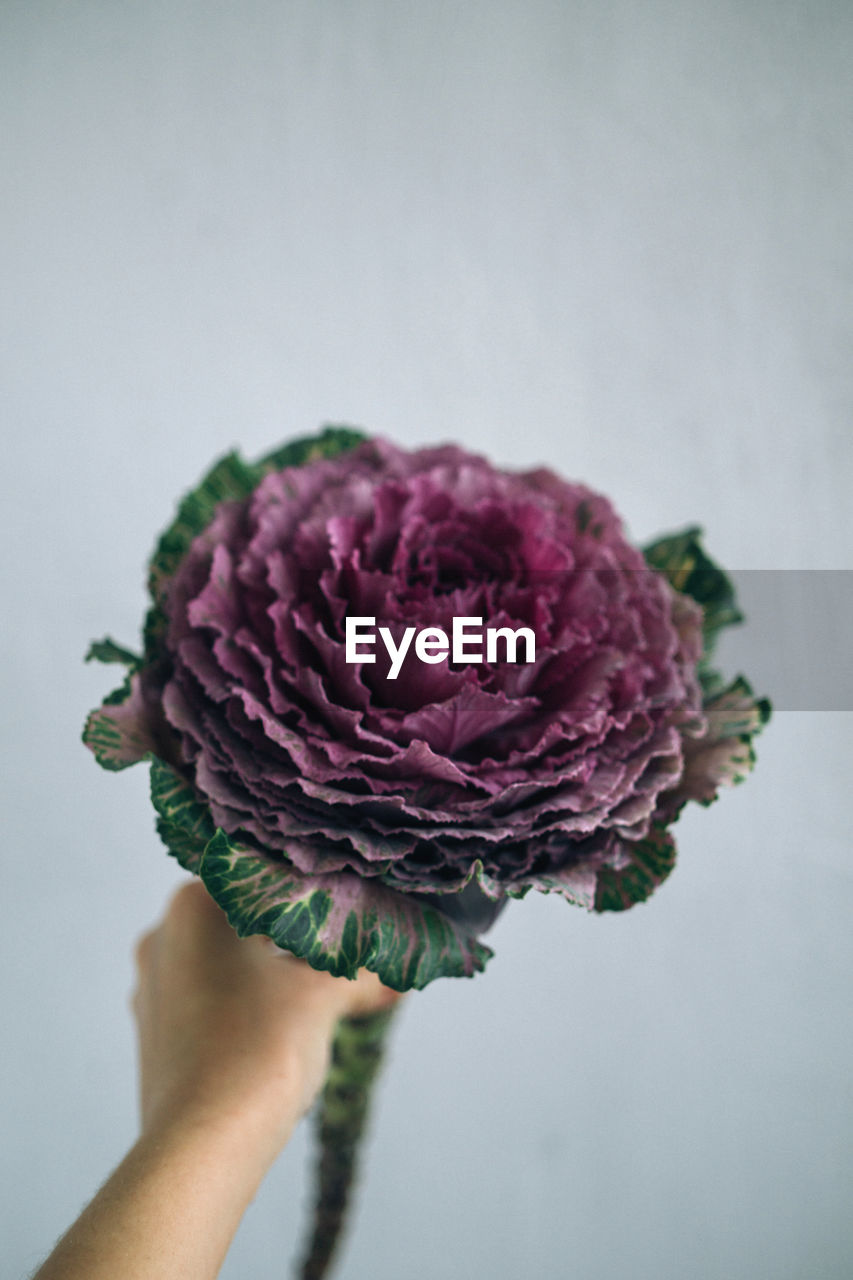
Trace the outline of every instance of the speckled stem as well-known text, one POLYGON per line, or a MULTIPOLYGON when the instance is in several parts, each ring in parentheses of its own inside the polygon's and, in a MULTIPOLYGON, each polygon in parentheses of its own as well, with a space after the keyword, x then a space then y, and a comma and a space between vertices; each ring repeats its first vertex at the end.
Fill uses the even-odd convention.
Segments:
POLYGON ((369 1110, 372 1085, 381 1063, 387 1032, 393 1017, 392 1009, 357 1018, 346 1018, 339 1023, 333 1044, 330 1069, 322 1093, 317 1116, 319 1156, 317 1168, 317 1192, 312 1236, 299 1273, 301 1280, 320 1280, 326 1276, 343 1229, 349 1195, 356 1170, 359 1143, 369 1110))

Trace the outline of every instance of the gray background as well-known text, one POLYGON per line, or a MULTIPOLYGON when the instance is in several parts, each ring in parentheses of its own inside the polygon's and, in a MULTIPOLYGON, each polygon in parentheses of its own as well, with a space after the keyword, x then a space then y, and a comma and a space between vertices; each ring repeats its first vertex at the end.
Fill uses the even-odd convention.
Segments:
MULTIPOLYGON (((154 836, 144 768, 106 776, 77 741, 84 715, 111 687, 112 671, 81 665, 87 641, 106 632, 133 645, 144 606, 143 567, 155 533, 213 457, 235 443, 250 457, 326 421, 351 421, 410 445, 453 438, 509 467, 542 462, 611 494, 637 540, 697 520, 720 561, 740 569, 851 568, 851 381, 853 9, 845 3, 592 3, 223 3, 7 2, 0 5, 4 455, 3 1008, 3 1274, 19 1278, 35 1265, 132 1140, 136 1129, 130 950, 181 876, 154 836)), ((495 961, 476 981, 436 983, 404 1009, 378 1107, 358 1214, 339 1278, 610 1280, 831 1280, 850 1275, 851 884, 848 799, 853 722, 849 712, 782 711, 765 732, 753 781, 679 822, 680 867, 654 900, 622 917, 595 918, 544 896, 513 906, 494 928, 495 961)), ((251 1208, 223 1276, 282 1277, 306 1217, 308 1146, 301 1131, 251 1208)))

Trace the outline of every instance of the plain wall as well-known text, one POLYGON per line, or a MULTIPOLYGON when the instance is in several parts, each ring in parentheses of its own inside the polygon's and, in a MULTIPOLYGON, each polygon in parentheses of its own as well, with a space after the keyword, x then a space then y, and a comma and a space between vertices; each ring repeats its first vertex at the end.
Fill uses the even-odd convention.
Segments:
MULTIPOLYGON (((0 7, 3 504, 3 1062, 2 1274, 28 1275, 135 1137, 136 1121, 131 948, 182 876, 155 837, 144 768, 107 776, 78 741, 85 714, 113 687, 111 670, 82 664, 87 642, 107 632, 133 647, 144 611, 144 565, 156 534, 211 460, 235 444, 250 458, 328 421, 352 422, 408 446, 451 438, 511 468, 544 463, 611 495, 637 541, 697 521, 717 559, 734 569, 851 568, 853 196, 853 8, 844 3, 587 0, 472 3, 226 3, 7 0, 0 7)), ((705 812, 694 806, 678 823, 679 867, 653 900, 623 916, 596 917, 539 895, 510 907, 489 937, 497 956, 474 982, 437 982, 404 1008, 377 1106, 356 1215, 339 1280, 684 1280, 841 1280, 853 1271, 850 1162, 851 1030, 850 712, 780 711, 761 739, 756 775, 705 812)), ((309 1154, 304 1126, 252 1206, 222 1276, 283 1277, 307 1222, 309 1154)))

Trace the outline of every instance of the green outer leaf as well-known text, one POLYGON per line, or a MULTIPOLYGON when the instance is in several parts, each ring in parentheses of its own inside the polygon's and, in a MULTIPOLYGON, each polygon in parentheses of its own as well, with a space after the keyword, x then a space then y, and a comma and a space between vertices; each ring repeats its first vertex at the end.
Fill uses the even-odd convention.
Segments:
POLYGON ((662 824, 654 824, 648 836, 638 841, 622 841, 619 850, 631 860, 622 869, 602 868, 598 875, 594 908, 598 912, 624 910, 647 899, 671 872, 675 864, 676 851, 673 837, 662 824))
POLYGON ((708 662, 720 631, 727 626, 743 621, 730 580, 710 559, 700 545, 701 529, 692 527, 658 540, 643 550, 650 566, 663 573, 675 589, 694 599, 703 609, 703 655, 697 671, 702 691, 704 713, 708 721, 708 730, 701 739, 684 739, 685 769, 679 785, 661 797, 660 813, 669 822, 674 821, 684 804, 691 798, 707 805, 716 799, 719 786, 743 781, 754 764, 755 754, 752 741, 770 717, 771 705, 768 699, 755 697, 749 684, 742 675, 728 683, 708 662))
POLYGON ((644 557, 649 565, 663 574, 675 589, 696 601, 703 609, 704 661, 711 655, 719 632, 726 627, 743 622, 743 616, 737 606, 734 589, 728 577, 707 555, 700 544, 702 530, 694 526, 677 533, 665 536, 643 548, 644 557))
POLYGON ((218 460, 196 488, 186 494, 180 502, 175 519, 159 538, 152 561, 149 582, 152 594, 156 599, 159 582, 172 576, 195 536, 204 530, 212 521, 216 508, 221 502, 246 498, 255 486, 255 469, 244 462, 235 451, 218 460))
POLYGON ((305 437, 287 443, 263 456, 256 465, 262 474, 294 466, 300 466, 307 462, 320 458, 331 458, 360 444, 366 437, 364 433, 350 426, 325 426, 320 436, 305 437))
POLYGON ((104 663, 119 663, 134 669, 140 665, 141 658, 118 644, 108 636, 100 641, 93 641, 90 645, 84 658, 84 662, 97 661, 104 663))
POLYGON ((306 876, 289 864, 276 862, 258 852, 234 846, 220 828, 205 848, 199 875, 240 936, 261 933, 268 936, 279 946, 307 960, 313 967, 353 979, 361 966, 375 971, 385 984, 398 991, 423 987, 439 976, 470 976, 483 969, 492 952, 434 907, 419 903, 414 895, 400 894, 371 879, 347 872, 306 876))
POLYGON ((156 826, 158 833, 170 852, 185 869, 197 874, 207 844, 214 834, 214 826, 207 804, 198 799, 190 783, 168 764, 156 757, 151 760, 150 781, 151 801, 158 815, 156 826))
POLYGON ((165 585, 174 574, 194 538, 208 527, 220 502, 247 499, 267 473, 289 466, 297 466, 317 458, 330 458, 356 446, 366 438, 363 433, 348 427, 326 426, 320 434, 291 441, 253 463, 246 463, 235 450, 220 458, 194 489, 187 493, 181 501, 175 518, 158 540, 150 563, 148 584, 153 603, 145 622, 145 661, 154 662, 159 656, 167 622, 161 606, 161 596, 165 585))

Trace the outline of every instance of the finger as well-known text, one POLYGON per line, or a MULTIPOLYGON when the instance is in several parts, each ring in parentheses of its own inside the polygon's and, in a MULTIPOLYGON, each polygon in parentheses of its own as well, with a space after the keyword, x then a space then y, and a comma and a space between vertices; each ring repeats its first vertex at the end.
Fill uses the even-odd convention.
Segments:
POLYGON ((365 969, 360 970, 355 979, 333 976, 327 972, 314 969, 305 962, 294 957, 287 971, 287 980, 290 991, 307 999, 309 1003, 326 1007, 335 1018, 346 1016, 360 1016, 390 1007, 401 998, 401 994, 383 985, 376 974, 365 969))
POLYGON ((185 963, 189 965, 217 963, 228 958, 237 938, 224 913, 211 897, 200 880, 194 878, 183 883, 170 900, 162 925, 164 944, 176 963, 185 963))
POLYGON ((398 992, 384 985, 376 974, 361 968, 354 982, 350 984, 350 990, 347 996, 347 1016, 359 1016, 388 1009, 401 1000, 404 993, 398 992))
POLYGON ((173 895, 167 907, 165 920, 193 920, 197 918, 217 918, 222 916, 221 910, 213 900, 201 880, 195 876, 182 883, 173 895))

